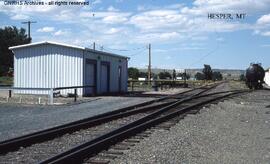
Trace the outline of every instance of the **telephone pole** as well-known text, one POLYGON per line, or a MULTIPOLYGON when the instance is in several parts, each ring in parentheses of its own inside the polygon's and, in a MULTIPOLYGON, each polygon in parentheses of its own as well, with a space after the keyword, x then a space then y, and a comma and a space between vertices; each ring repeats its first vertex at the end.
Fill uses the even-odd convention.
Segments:
POLYGON ((148 47, 149 51, 149 59, 148 72, 148 82, 150 86, 151 82, 151 45, 150 43, 148 47))
POLYGON ((23 24, 28 24, 28 37, 30 41, 31 39, 31 33, 30 35, 31 28, 31 24, 34 23, 38 23, 35 21, 28 21, 24 22, 20 22, 23 24))
POLYGON ((93 50, 95 50, 95 41, 93 44, 93 50))

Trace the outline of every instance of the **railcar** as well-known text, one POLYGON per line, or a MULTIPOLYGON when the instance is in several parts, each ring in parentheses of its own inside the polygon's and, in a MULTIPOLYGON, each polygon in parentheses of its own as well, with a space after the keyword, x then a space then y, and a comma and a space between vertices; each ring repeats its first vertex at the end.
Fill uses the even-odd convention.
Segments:
POLYGON ((263 88, 264 79, 265 73, 264 69, 263 68, 260 64, 252 64, 248 67, 250 68, 247 68, 245 76, 246 80, 246 85, 249 87, 247 88, 254 89, 259 89, 263 88))

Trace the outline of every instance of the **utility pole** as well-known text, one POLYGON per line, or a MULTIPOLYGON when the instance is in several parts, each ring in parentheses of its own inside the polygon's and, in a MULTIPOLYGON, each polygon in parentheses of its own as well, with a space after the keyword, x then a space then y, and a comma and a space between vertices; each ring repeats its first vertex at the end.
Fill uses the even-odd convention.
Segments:
POLYGON ((93 50, 95 50, 95 41, 93 44, 93 50))
POLYGON ((151 82, 151 45, 150 43, 148 47, 149 49, 149 59, 148 72, 148 82, 150 86, 151 82))
POLYGON ((30 35, 31 28, 31 24, 34 23, 38 23, 35 21, 28 21, 24 22, 20 22, 23 24, 28 24, 28 37, 31 42, 31 33, 30 35))
POLYGON ((186 68, 184 71, 184 87, 187 87, 186 80, 187 77, 186 72, 186 68))

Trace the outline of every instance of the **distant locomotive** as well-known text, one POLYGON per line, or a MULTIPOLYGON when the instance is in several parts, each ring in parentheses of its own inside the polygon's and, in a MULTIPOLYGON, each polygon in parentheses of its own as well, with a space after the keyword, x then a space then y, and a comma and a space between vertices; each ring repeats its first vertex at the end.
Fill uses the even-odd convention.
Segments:
POLYGON ((246 76, 245 74, 246 80, 246 85, 251 89, 259 89, 263 88, 262 84, 264 83, 264 79, 265 73, 264 69, 259 65, 261 64, 251 64, 249 68, 246 71, 246 76))

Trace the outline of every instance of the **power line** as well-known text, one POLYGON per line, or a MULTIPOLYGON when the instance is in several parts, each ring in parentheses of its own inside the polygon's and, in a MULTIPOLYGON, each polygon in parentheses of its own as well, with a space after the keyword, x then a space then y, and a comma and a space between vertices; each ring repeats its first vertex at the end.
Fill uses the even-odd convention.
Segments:
POLYGON ((142 49, 142 50, 136 53, 129 55, 127 56, 135 56, 140 55, 145 51, 148 49, 142 49))
MULTIPOLYGON (((143 47, 131 49, 126 51, 126 52, 129 51, 133 50, 137 50, 138 52, 128 55, 126 55, 131 57, 132 56, 142 55, 141 54, 150 48, 143 46, 143 47), (138 51, 139 50, 141 51, 138 51)), ((110 48, 105 47, 102 45, 95 43, 95 47, 99 47, 97 48, 101 50, 101 51, 105 50, 106 51, 111 52, 112 48, 110 51, 110 48)), ((117 50, 119 50, 118 48, 117 50)))
POLYGON ((141 47, 130 49, 119 49, 109 48, 107 47, 106 49, 118 51, 133 51, 143 49, 145 49, 145 47, 141 47))
MULTIPOLYGON (((211 51, 210 51, 206 54, 200 58, 199 57, 199 61, 198 59, 197 61, 192 63, 190 66, 190 67, 193 66, 193 65, 198 63, 204 60, 204 59, 212 54, 218 50, 220 45, 219 43, 217 40, 218 43, 217 43, 215 48, 211 51)), ((220 36, 219 35, 215 29, 216 39, 220 36)))
POLYGON ((96 44, 96 46, 101 47, 103 47, 103 50, 112 51, 134 51, 143 49, 147 49, 144 47, 146 46, 140 47, 129 49, 120 49, 110 48, 103 45, 96 44))
POLYGON ((149 59, 148 72, 148 82, 150 86, 151 78, 151 45, 150 43, 148 47, 149 51, 149 59))
POLYGON ((202 60, 214 53, 219 47, 219 45, 217 45, 217 47, 213 50, 209 52, 203 56, 198 60, 190 65, 190 66, 194 66, 193 65, 198 63, 202 61, 204 61, 202 60))

